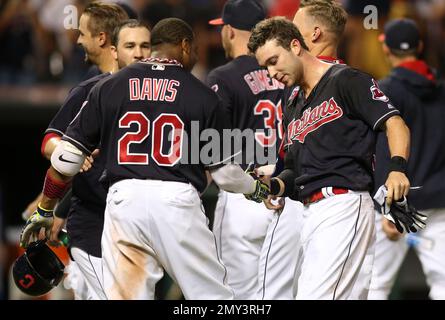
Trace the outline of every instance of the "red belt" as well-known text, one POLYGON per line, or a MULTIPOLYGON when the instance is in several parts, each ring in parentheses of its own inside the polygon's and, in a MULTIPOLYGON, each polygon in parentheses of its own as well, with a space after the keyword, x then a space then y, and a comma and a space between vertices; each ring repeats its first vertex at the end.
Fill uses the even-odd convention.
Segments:
POLYGON ((332 187, 325 187, 323 188, 318 190, 314 192, 309 196, 304 199, 303 200, 303 204, 306 205, 313 203, 328 197, 336 195, 345 194, 349 192, 349 190, 344 188, 332 187))

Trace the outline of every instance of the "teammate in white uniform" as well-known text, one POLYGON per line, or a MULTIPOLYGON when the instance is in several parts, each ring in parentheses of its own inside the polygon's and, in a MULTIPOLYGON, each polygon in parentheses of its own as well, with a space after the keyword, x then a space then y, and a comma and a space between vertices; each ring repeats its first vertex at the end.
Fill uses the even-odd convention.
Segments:
MULTIPOLYGON (((294 299, 296 294, 295 277, 295 269, 288 266, 296 266, 299 248, 302 223, 303 204, 290 198, 285 198, 284 208, 276 204, 266 204, 269 208, 274 209, 274 218, 268 229, 260 257, 258 299, 272 300, 279 299, 294 299)), ((300 31, 308 47, 311 54, 326 62, 337 63, 343 63, 337 57, 337 47, 345 27, 347 15, 343 8, 334 1, 310 0, 302 0, 299 9, 296 13, 293 21, 300 31)), ((290 94, 285 95, 282 104, 284 109, 294 99, 299 87, 295 87, 285 91, 290 94)))
MULTIPOLYGON (((272 18, 257 24, 253 30, 248 46, 257 58, 260 64, 267 67, 270 74, 290 87, 296 84, 302 86, 293 108, 287 108, 283 116, 286 144, 290 145, 285 156, 285 170, 277 177, 270 180, 271 195, 286 196, 297 191, 297 196, 303 203, 303 223, 297 269, 297 299, 351 299, 361 270, 375 240, 373 203, 369 193, 373 185, 372 168, 372 154, 375 147, 375 130, 386 130, 392 155, 406 159, 408 155, 409 131, 396 109, 391 105, 370 76, 344 65, 324 63, 308 53, 308 49, 299 31, 293 23, 279 18, 272 18)), ((388 187, 388 203, 408 193, 409 181, 404 173, 392 170, 385 183, 388 187)))
MULTIPOLYGON (((400 19, 389 22, 385 27, 383 48, 393 67, 391 74, 381 81, 380 85, 399 109, 412 132, 411 156, 408 162, 407 172, 414 187, 407 199, 422 213, 428 216, 428 223, 425 229, 415 234, 401 235, 392 224, 379 213, 376 214, 377 236, 375 259, 369 299, 388 299, 399 269, 407 253, 409 246, 413 245, 419 258, 430 289, 429 295, 431 299, 445 299, 445 182, 445 128, 441 119, 444 119, 445 87, 442 83, 438 83, 430 67, 417 57, 421 50, 421 42, 418 29, 414 21, 406 19, 400 19)), ((379 136, 376 153, 376 175, 377 187, 381 184, 388 160, 388 147, 384 142, 384 137, 379 136)))
MULTIPOLYGON (((210 24, 224 25, 221 31, 222 43, 227 57, 233 60, 210 72, 207 81, 208 85, 214 89, 223 102, 222 106, 228 115, 231 122, 231 128, 243 130, 252 130, 252 140, 255 134, 255 148, 252 144, 243 149, 243 156, 247 156, 240 163, 244 169, 250 162, 255 166, 263 165, 268 163, 267 158, 262 160, 255 156, 258 152, 267 155, 271 163, 275 161, 277 145, 280 137, 276 129, 276 117, 281 118, 281 99, 284 86, 276 80, 271 80, 265 70, 259 66, 255 58, 248 55, 247 43, 250 35, 250 30, 260 21, 266 17, 266 12, 260 2, 255 0, 228 0, 224 7, 222 18, 210 21, 210 24)), ((258 282, 258 263, 267 228, 272 218, 272 212, 261 204, 248 201, 243 195, 227 193, 221 189, 218 198, 215 213, 213 228, 217 241, 217 245, 221 258, 228 270, 228 282, 234 290, 236 299, 255 299, 258 282)))

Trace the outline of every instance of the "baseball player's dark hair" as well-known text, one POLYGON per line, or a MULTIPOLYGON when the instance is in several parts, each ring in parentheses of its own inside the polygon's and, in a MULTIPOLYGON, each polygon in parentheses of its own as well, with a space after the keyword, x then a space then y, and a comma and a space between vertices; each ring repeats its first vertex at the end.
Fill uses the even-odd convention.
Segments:
POLYGON ((340 38, 344 31, 347 20, 348 15, 344 8, 336 1, 332 0, 302 0, 300 4, 300 8, 307 8, 307 11, 311 17, 312 17, 318 22, 322 24, 327 27, 327 30, 337 37, 335 38, 340 38))
POLYGON ((268 41, 275 39, 278 43, 281 46, 287 50, 290 50, 290 45, 293 39, 297 39, 305 50, 308 50, 308 48, 304 41, 303 37, 297 27, 290 21, 284 18, 280 17, 273 17, 275 18, 270 18, 258 23, 252 30, 252 33, 249 40, 248 47, 251 52, 254 53, 268 41))
POLYGON ((162 44, 172 44, 177 45, 185 39, 192 41, 194 40, 194 34, 192 29, 190 25, 184 21, 180 19, 176 18, 167 18, 158 22, 153 28, 151 34, 151 45, 154 46, 162 44))
POLYGON ((151 30, 150 29, 148 25, 142 22, 135 19, 129 19, 124 21, 115 28, 111 39, 111 44, 116 47, 119 41, 119 35, 121 30, 125 28, 145 28, 149 31, 151 30))
POLYGON ((117 25, 128 19, 128 16, 124 9, 118 5, 114 4, 103 3, 98 1, 94 1, 89 4, 85 9, 83 13, 90 17, 88 24, 88 28, 93 36, 97 36, 101 32, 105 32, 110 39, 110 42, 114 31, 117 25))

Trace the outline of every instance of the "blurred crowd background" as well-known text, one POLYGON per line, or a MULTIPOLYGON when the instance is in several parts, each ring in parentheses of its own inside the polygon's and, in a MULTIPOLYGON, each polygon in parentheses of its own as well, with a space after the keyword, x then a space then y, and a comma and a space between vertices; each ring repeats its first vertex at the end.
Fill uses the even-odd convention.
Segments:
MULTIPOLYGON (((84 61, 84 52, 77 44, 78 30, 63 27, 74 7, 80 15, 89 0, 0 0, 0 145, 1 151, 0 192, 0 299, 14 298, 8 281, 10 264, 18 254, 17 242, 20 229, 23 224, 21 213, 29 202, 39 193, 48 164, 40 155, 41 138, 50 120, 57 111, 70 88, 95 73, 84 61)), ((389 65, 385 59, 378 38, 386 21, 393 18, 408 17, 418 21, 424 41, 425 49, 421 57, 436 68, 440 79, 445 71, 445 0, 342 0, 341 2, 349 14, 344 39, 340 47, 339 55, 346 63, 369 73, 379 80, 389 73, 389 65), (365 28, 364 24, 367 14, 363 8, 370 5, 376 6, 378 15, 378 29, 365 28)), ((219 17, 225 0, 115 0, 133 13, 135 17, 152 26, 165 17, 178 17, 190 23, 194 29, 198 40, 200 61, 192 72, 199 78, 204 80, 209 70, 226 62, 220 39, 219 29, 208 25, 208 20, 219 17)), ((408 277, 404 277, 404 270, 420 268, 414 258, 408 257, 408 262, 401 272, 398 286, 393 294, 393 298, 426 298, 427 293, 421 271, 417 270, 408 277)), ((263 0, 272 16, 286 16, 291 19, 299 5, 299 0, 263 0)), ((205 203, 210 211, 216 198, 216 190, 210 190, 205 197, 205 203)))

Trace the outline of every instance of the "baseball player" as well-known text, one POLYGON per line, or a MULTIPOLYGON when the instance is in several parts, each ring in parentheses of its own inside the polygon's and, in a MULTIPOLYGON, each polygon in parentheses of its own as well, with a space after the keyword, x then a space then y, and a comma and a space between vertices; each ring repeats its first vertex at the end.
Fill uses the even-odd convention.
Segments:
MULTIPOLYGON (((445 85, 437 80, 431 68, 416 57, 421 53, 422 45, 417 26, 414 21, 407 19, 397 19, 387 23, 383 37, 383 49, 393 69, 389 76, 381 81, 381 86, 397 107, 411 130, 412 138, 410 149, 411 156, 407 166, 407 173, 413 186, 408 198, 413 205, 429 218, 428 226, 418 234, 418 238, 400 234, 389 220, 382 218, 381 214, 376 214, 377 240, 370 292, 370 299, 388 299, 399 269, 411 243, 418 255, 430 289, 429 295, 431 299, 445 299, 445 187, 443 183, 445 176, 445 131, 439 119, 444 119, 445 85)), ((377 140, 376 161, 376 186, 381 185, 386 174, 389 160, 388 146, 383 136, 379 135, 377 140)))
MULTIPOLYGON (((261 3, 255 0, 228 0, 223 9, 222 18, 209 21, 213 25, 223 25, 221 32, 222 43, 227 57, 233 60, 228 63, 211 71, 208 76, 207 83, 218 95, 222 100, 223 109, 230 119, 231 128, 237 128, 241 130, 255 129, 255 149, 245 146, 242 154, 246 156, 241 162, 241 166, 245 169, 250 162, 254 167, 268 163, 255 156, 258 151, 270 157, 273 163, 276 158, 276 150, 281 138, 277 129, 277 118, 281 119, 281 99, 284 86, 276 80, 270 78, 265 69, 260 67, 254 57, 248 55, 247 43, 250 35, 250 31, 255 25, 266 17, 266 12, 261 3)), ((272 212, 259 203, 248 201, 243 195, 231 193, 221 190, 218 196, 213 227, 213 231, 217 240, 217 247, 221 258, 227 268, 229 285, 234 289, 236 299, 255 299, 258 282, 258 263, 267 228, 272 218, 272 212)))
POLYGON ((152 58, 131 65, 99 82, 91 91, 83 108, 70 125, 51 158, 52 165, 46 175, 42 201, 23 234, 23 239, 43 227, 50 227, 52 211, 72 176, 77 174, 86 156, 100 144, 102 156, 105 160, 105 170, 101 180, 110 186, 107 197, 102 245, 104 290, 108 299, 153 299, 155 286, 165 271, 178 283, 186 299, 233 299, 232 289, 225 282, 226 270, 218 258, 213 234, 208 227, 199 196, 207 184, 205 169, 210 170, 212 178, 220 187, 233 192, 243 193, 252 200, 261 201, 269 195, 267 186, 244 172, 239 165, 227 163, 232 157, 225 157, 224 144, 220 136, 228 124, 215 93, 189 73, 196 61, 196 48, 192 28, 181 19, 169 18, 160 21, 151 32, 152 58), (208 134, 218 137, 204 144, 208 134), (200 157, 196 160, 194 151, 197 145, 200 157))
MULTIPOLYGON (((296 266, 300 240, 300 229, 302 221, 303 204, 290 198, 286 198, 284 204, 278 203, 266 203, 267 207, 274 210, 274 219, 269 225, 260 257, 258 299, 272 300, 279 299, 295 299, 295 269, 288 266, 296 266)), ((303 38, 308 47, 310 53, 323 61, 331 63, 344 63, 337 56, 337 47, 343 32, 347 19, 347 15, 343 8, 335 1, 303 0, 292 21, 300 31, 303 38)), ((299 90, 299 85, 285 89, 282 105, 292 104, 299 90)), ((278 168, 273 174, 277 176, 280 172, 278 168)))
POLYGON ((297 27, 291 22, 277 17, 260 22, 253 30, 248 47, 255 55, 261 65, 266 66, 272 76, 289 86, 300 84, 299 98, 292 107, 287 108, 283 116, 286 144, 290 144, 285 155, 285 170, 276 177, 269 180, 272 195, 287 196, 295 192, 303 205, 303 222, 300 239, 301 243, 297 264, 297 299, 350 299, 365 259, 375 240, 373 203, 369 193, 373 187, 372 162, 375 140, 375 130, 385 130, 388 137, 394 170, 390 172, 385 184, 388 188, 387 201, 397 200, 408 193, 409 181, 402 171, 401 160, 408 158, 409 131, 399 114, 370 76, 344 65, 326 63, 309 54, 308 49, 297 27))
MULTIPOLYGON (((106 299, 100 283, 102 277, 101 256, 101 246, 100 242, 103 225, 103 215, 105 207, 106 189, 98 182, 103 170, 104 159, 99 156, 90 170, 77 176, 73 180, 73 196, 65 200, 71 202, 70 211, 63 215, 57 211, 54 226, 55 235, 65 223, 68 214, 67 228, 71 241, 70 252, 82 275, 74 278, 85 279, 86 284, 73 287, 76 297, 83 299, 106 299), (77 288, 85 288, 89 290, 78 290, 77 288)), ((135 20, 123 20, 115 15, 115 11, 121 14, 119 6, 98 4, 98 6, 89 6, 80 19, 80 30, 82 37, 78 40, 83 44, 90 41, 90 33, 88 28, 84 29, 88 24, 88 19, 85 23, 85 16, 89 19, 103 19, 106 14, 110 23, 106 30, 107 44, 103 54, 96 61, 99 66, 102 61, 110 59, 115 63, 107 68, 111 71, 116 70, 119 61, 120 67, 150 56, 150 33, 148 29, 135 20)), ((97 82, 110 74, 106 72, 101 75, 85 81, 72 90, 70 95, 47 129, 42 148, 49 159, 55 147, 54 143, 59 143, 61 136, 80 109, 90 90, 97 82)), ((96 51, 86 44, 86 54, 91 57, 90 51, 96 51)))

